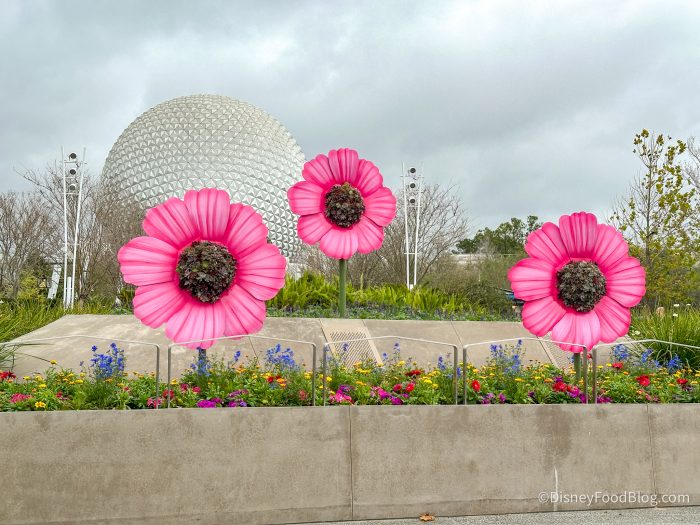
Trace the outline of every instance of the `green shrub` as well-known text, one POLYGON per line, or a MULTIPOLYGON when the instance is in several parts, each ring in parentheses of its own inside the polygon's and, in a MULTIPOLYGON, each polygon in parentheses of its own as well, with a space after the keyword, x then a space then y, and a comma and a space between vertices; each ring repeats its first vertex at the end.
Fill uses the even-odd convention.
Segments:
MULTIPOLYGON (((634 339, 654 339, 664 341, 668 341, 700 347, 700 311, 689 306, 674 305, 665 308, 665 315, 659 315, 647 309, 636 311, 633 316, 630 334, 634 339)), ((652 357, 665 364, 677 354, 683 363, 694 368, 700 368, 700 350, 656 343, 645 345, 652 349, 652 357)))

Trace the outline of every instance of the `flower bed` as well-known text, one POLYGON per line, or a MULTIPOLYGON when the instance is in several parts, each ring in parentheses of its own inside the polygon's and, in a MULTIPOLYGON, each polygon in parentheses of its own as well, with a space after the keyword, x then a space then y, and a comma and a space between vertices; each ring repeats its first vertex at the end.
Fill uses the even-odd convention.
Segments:
MULTIPOLYGON (((161 408, 167 407, 229 408, 312 405, 312 394, 321 405, 324 380, 327 388, 327 403, 338 405, 437 405, 454 403, 453 384, 454 373, 450 359, 439 358, 435 366, 424 368, 409 360, 402 360, 398 344, 392 356, 384 355, 384 365, 368 362, 343 364, 342 356, 331 359, 325 378, 317 371, 315 393, 312 387, 312 373, 295 362, 293 352, 278 345, 268 350, 265 360, 259 361, 236 352, 228 362, 197 358, 187 371, 168 385, 161 384, 156 396, 155 374, 126 373, 123 351, 113 344, 105 354, 95 347, 89 364, 80 371, 62 369, 54 363, 42 374, 17 378, 10 371, 0 372, 0 411, 161 408)), ((587 402, 582 379, 576 380, 572 369, 563 370, 550 364, 523 366, 520 345, 512 347, 492 346, 489 362, 481 367, 466 365, 467 404, 550 404, 587 402)), ((598 403, 677 403, 700 402, 700 371, 684 367, 676 357, 663 365, 652 359, 650 349, 638 355, 621 345, 614 349, 613 362, 598 366, 598 403)), ((457 375, 461 384, 463 368, 460 364, 457 375)), ((458 402, 465 402, 460 391, 458 402)))

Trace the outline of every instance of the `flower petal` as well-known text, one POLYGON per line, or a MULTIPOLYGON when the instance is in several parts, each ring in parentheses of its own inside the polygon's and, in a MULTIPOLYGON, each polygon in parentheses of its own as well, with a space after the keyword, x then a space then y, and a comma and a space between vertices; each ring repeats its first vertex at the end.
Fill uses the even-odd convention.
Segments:
POLYGON ((595 306, 594 311, 599 318, 601 331, 600 340, 605 343, 611 343, 624 336, 628 333, 631 322, 631 313, 629 308, 624 307, 614 300, 607 296, 604 296, 599 303, 595 306))
POLYGON ((153 328, 157 328, 170 319, 183 305, 187 300, 185 293, 181 291, 175 282, 164 283, 144 286, 139 286, 136 290, 133 302, 134 315, 145 325, 153 328))
POLYGON ((381 227, 388 226, 396 216, 396 209, 397 205, 395 197, 389 188, 382 187, 369 196, 364 198, 365 209, 364 216, 368 218, 381 227))
POLYGON ((271 244, 264 244, 245 256, 238 259, 238 266, 234 282, 246 290, 254 297, 261 300, 268 300, 274 297, 285 284, 286 260, 281 254, 279 248, 271 244))
POLYGON ((333 227, 331 223, 327 221, 323 213, 319 213, 312 215, 304 215, 299 218, 297 226, 297 231, 299 236, 303 242, 313 245, 320 241, 323 236, 333 227))
POLYGON ((200 230, 202 239, 210 241, 224 242, 228 224, 230 204, 230 197, 228 192, 212 188, 206 188, 201 190, 191 190, 186 192, 184 198, 184 202, 188 209, 192 218, 195 222, 200 230))
POLYGON ((593 260, 600 268, 603 273, 622 259, 628 256, 629 248, 621 233, 612 226, 602 224, 598 226, 597 239, 593 254, 593 260))
POLYGON ((337 150, 331 150, 328 155, 330 169, 332 171, 334 180, 338 183, 350 182, 356 175, 359 157, 357 151, 349 148, 342 148, 337 150))
POLYGON ((383 186, 383 178, 378 168, 372 162, 365 159, 360 159, 354 177, 349 180, 350 183, 359 190, 363 197, 368 197, 378 190, 383 186))
POLYGON ((589 350, 600 341, 601 330, 599 318, 594 311, 582 313, 569 310, 555 326, 552 330, 552 341, 565 343, 557 345, 564 350, 570 351, 574 353, 580 353, 584 348, 574 345, 583 345, 589 350))
POLYGON ((567 249, 569 256, 573 258, 591 258, 596 243, 597 233, 597 220, 594 214, 583 212, 579 212, 571 215, 565 215, 560 217, 559 224, 560 231, 563 242, 567 249))
POLYGON ((305 181, 301 181, 290 187, 287 193, 288 199, 292 212, 298 215, 309 215, 325 211, 325 193, 322 187, 316 184, 305 181))
POLYGON ((556 267, 557 266, 567 261, 569 257, 566 247, 563 242, 559 228, 551 222, 546 222, 541 228, 530 233, 525 244, 525 251, 530 257, 547 260, 556 267))
POLYGON ((316 184, 326 191, 335 184, 342 181, 337 181, 334 176, 329 163, 329 159, 326 155, 320 154, 313 159, 305 163, 302 172, 302 177, 308 182, 316 184))
POLYGON ((234 258, 237 259, 244 257, 256 249, 267 243, 268 229, 263 222, 262 216, 250 206, 242 204, 231 204, 228 216, 227 234, 224 243, 234 258))
POLYGON ((244 335, 251 334, 259 331, 263 326, 266 314, 266 309, 264 301, 255 298, 243 288, 235 284, 221 301, 225 308, 226 314, 226 324, 225 333, 227 336, 244 335))
POLYGON ((530 301, 540 299, 548 296, 553 297, 557 296, 555 282, 556 273, 555 268, 550 262, 542 259, 527 258, 520 261, 509 270, 508 274, 508 278, 511 282, 511 286, 516 298, 526 301, 530 301))
POLYGON ((177 264, 178 250, 170 244, 157 238, 151 237, 136 237, 130 241, 119 250, 118 255, 121 270, 125 281, 138 286, 163 283, 173 281, 176 276, 175 269, 177 264))
POLYGON ((358 240, 358 252, 361 253, 366 254, 378 249, 381 248, 384 237, 384 229, 378 226, 373 222, 365 217, 362 217, 359 223, 352 227, 357 234, 358 240))
POLYGON ((201 348, 205 349, 210 347, 216 342, 206 340, 223 336, 225 330, 226 310, 221 301, 211 304, 205 304, 193 299, 185 302, 180 310, 172 316, 166 324, 166 336, 174 342, 179 343, 189 343, 184 346, 191 348, 201 348))
POLYGON ((180 249, 188 245, 198 238, 200 234, 199 230, 196 224, 192 219, 184 202, 177 198, 173 197, 163 203, 148 210, 143 223, 143 227, 148 236, 157 238, 174 246, 175 248, 180 249))
POLYGON ((551 295, 540 299, 525 302, 522 311, 522 321, 525 328, 530 332, 538 337, 542 337, 551 331, 554 326, 559 322, 566 313, 566 309, 557 301, 551 295))
POLYGON ((630 308, 638 304, 641 300, 646 292, 645 283, 645 270, 640 264, 639 260, 633 257, 626 257, 621 259, 614 265, 607 269, 604 274, 606 278, 606 295, 618 302, 622 306, 630 308))
POLYGON ((321 251, 329 257, 336 259, 349 259, 358 251, 359 242, 357 232, 352 228, 345 229, 333 226, 321 239, 319 247, 321 251))

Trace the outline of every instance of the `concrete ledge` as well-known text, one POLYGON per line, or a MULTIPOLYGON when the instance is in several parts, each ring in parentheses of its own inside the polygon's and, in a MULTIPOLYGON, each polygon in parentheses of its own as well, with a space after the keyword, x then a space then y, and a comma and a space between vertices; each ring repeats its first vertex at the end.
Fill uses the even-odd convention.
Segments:
POLYGON ((604 501, 559 503, 541 500, 540 494, 640 494, 661 495, 686 494, 691 498, 677 505, 700 505, 700 483, 695 475, 700 466, 696 452, 700 444, 700 405, 494 405, 486 406, 383 406, 144 410, 29 413, 0 413, 0 508, 1 524, 58 523, 162 523, 261 524, 415 517, 424 512, 442 516, 649 507, 645 502, 612 503, 604 501))

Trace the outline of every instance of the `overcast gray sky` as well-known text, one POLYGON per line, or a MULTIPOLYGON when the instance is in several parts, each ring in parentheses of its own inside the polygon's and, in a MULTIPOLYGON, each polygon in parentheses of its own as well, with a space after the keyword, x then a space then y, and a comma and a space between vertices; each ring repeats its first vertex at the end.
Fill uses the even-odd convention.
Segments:
POLYGON ((91 172, 100 172, 109 149, 124 128, 143 111, 170 98, 195 93, 222 94, 253 103, 278 118, 296 138, 308 158, 337 147, 354 147, 379 166, 389 184, 398 188, 401 163, 422 164, 428 180, 456 183, 475 227, 492 226, 512 216, 535 214, 546 220, 584 209, 604 215, 640 169, 631 147, 634 134, 644 127, 682 138, 700 134, 700 2, 696 1, 448 1, 249 1, 0 1, 0 190, 28 188, 15 169, 38 168, 60 155, 60 147, 87 148, 91 172))

